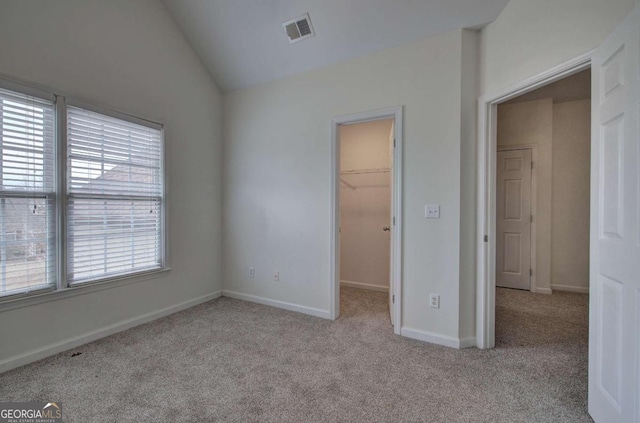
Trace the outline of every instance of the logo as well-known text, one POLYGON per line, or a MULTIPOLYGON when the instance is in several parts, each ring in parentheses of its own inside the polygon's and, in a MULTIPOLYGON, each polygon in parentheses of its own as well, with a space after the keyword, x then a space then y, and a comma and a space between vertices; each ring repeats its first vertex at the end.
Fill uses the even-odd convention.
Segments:
POLYGON ((63 422, 61 404, 53 402, 6 402, 0 404, 0 423, 59 423, 63 422))

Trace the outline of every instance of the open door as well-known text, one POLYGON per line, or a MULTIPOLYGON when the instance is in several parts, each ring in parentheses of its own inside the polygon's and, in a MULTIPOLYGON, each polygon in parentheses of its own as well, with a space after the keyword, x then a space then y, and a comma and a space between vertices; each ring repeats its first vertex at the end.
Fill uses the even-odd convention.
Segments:
POLYGON ((640 421, 640 214, 639 208, 640 172, 640 136, 638 128, 640 119, 640 6, 636 6, 633 12, 624 20, 595 53, 592 63, 592 121, 591 244, 590 293, 589 377, 589 412, 596 423, 640 421))
MULTIPOLYGON (((392 123, 389 138, 389 148, 390 178, 389 185, 390 183, 390 199, 389 197, 390 205, 389 227, 392 231, 395 229, 393 223, 394 204, 393 200, 394 192, 394 174, 393 170, 394 162, 394 150, 395 128, 395 121, 392 123)), ((389 280, 389 308, 391 323, 394 326, 394 305, 395 295, 393 281, 394 280, 393 276, 394 268, 390 253, 389 280)), ((389 236, 390 248, 389 252, 393 252, 393 236, 389 236)))

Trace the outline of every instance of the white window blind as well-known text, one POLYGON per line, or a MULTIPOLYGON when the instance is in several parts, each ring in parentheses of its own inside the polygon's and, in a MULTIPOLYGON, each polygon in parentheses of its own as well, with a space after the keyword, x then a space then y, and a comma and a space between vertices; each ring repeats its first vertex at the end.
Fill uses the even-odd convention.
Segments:
POLYGON ((149 127, 75 107, 67 107, 67 270, 69 283, 77 283, 162 267, 162 206, 163 202, 162 147, 162 130, 149 127))
POLYGON ((12 295, 56 287, 55 166, 55 108, 53 102, 6 90, 0 88, 0 296, 12 295))

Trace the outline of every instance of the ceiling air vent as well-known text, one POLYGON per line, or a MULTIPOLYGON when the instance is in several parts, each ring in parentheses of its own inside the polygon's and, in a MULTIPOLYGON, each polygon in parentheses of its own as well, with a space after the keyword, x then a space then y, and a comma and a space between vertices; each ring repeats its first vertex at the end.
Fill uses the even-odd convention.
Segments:
POLYGON ((294 43, 314 36, 315 34, 308 13, 282 24, 289 39, 289 43, 294 43))

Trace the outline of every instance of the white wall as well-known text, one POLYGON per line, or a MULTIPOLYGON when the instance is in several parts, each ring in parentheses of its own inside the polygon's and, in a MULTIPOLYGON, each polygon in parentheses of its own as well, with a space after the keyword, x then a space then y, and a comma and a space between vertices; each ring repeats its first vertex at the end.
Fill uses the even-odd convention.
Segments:
MULTIPOLYGON (((388 290, 390 273, 390 232, 383 231, 383 227, 390 226, 391 200, 391 174, 387 172, 346 175, 340 177, 353 187, 340 183, 340 278, 343 284, 381 290, 388 290)), ((391 165, 390 148, 390 138, 393 120, 382 120, 370 122, 339 126, 339 136, 341 149, 340 156, 341 171, 364 169, 389 169, 391 165)))
POLYGON ((462 32, 461 96, 461 151, 460 155, 461 175, 460 210, 460 252, 459 317, 459 338, 467 340, 467 345, 472 345, 475 337, 475 318, 476 254, 476 194, 477 158, 477 106, 478 90, 479 32, 466 30, 462 32))
POLYGON ((225 290, 295 304, 325 313, 329 310, 329 285, 331 193, 331 117, 339 115, 398 105, 405 106, 403 220, 403 325, 406 334, 455 344, 459 338, 460 276, 461 170, 462 30, 422 40, 281 80, 233 92, 224 96, 225 124, 223 243, 225 290), (441 219, 424 219, 424 203, 441 204, 441 219), (428 308, 429 293, 441 294, 441 309, 428 308), (247 269, 255 266, 256 278, 249 279, 247 269), (279 283, 272 280, 272 271, 281 271, 279 283))
POLYGON ((552 222, 552 264, 551 275, 552 289, 587 291, 589 286, 590 176, 590 154, 591 104, 589 100, 554 103, 553 108, 553 177, 552 222))
POLYGON ((551 248, 552 208, 552 192, 554 187, 552 182, 553 100, 549 98, 541 100, 512 104, 503 104, 498 106, 498 120, 497 139, 498 147, 516 147, 532 145, 536 147, 536 155, 534 161, 537 188, 536 193, 536 206, 534 211, 536 248, 535 267, 535 292, 550 293, 551 285, 551 248))
POLYGON ((490 94, 558 65, 596 48, 632 8, 635 0, 511 0, 497 19, 481 31, 480 52, 480 94, 490 94))
POLYGON ((220 209, 221 187, 221 98, 208 74, 160 2, 149 0, 60 0, 56 1, 2 1, 0 8, 0 73, 47 86, 87 101, 160 122, 165 124, 168 191, 170 272, 157 277, 84 295, 75 296, 7 311, 0 308, 0 368, 17 363, 14 359, 29 359, 29 353, 45 348, 37 354, 45 355, 53 344, 62 349, 67 341, 80 342, 85 335, 98 336, 104 328, 113 330, 121 325, 177 305, 206 298, 220 290, 221 248, 220 209))

